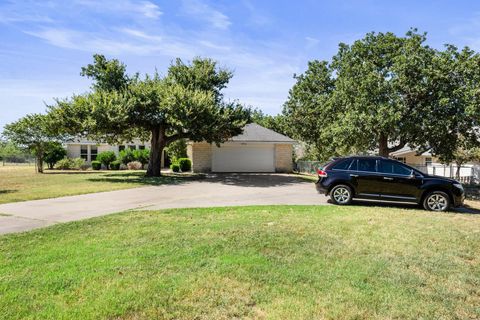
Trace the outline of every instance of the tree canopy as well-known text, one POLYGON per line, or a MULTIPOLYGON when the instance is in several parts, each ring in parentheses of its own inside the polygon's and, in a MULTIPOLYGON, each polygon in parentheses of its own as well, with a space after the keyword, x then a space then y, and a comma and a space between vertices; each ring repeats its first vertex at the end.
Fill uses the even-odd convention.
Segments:
POLYGON ((159 176, 162 150, 171 143, 179 139, 188 139, 192 141, 206 141, 210 143, 220 143, 242 132, 242 128, 250 121, 250 110, 235 102, 224 102, 221 90, 225 88, 232 75, 230 71, 218 67, 214 60, 195 58, 189 65, 178 59, 170 67, 165 77, 161 77, 158 73, 141 78, 137 75, 129 78, 125 73, 125 66, 116 60, 106 60, 103 56, 95 55, 93 64, 82 69, 84 74, 94 79, 91 93, 75 96, 70 99, 57 101, 56 105, 50 107, 51 112, 64 131, 70 134, 82 134, 98 141, 105 141, 111 143, 130 141, 136 138, 151 138, 151 153, 147 172, 147 176, 159 176))
POLYGON ((355 41, 352 45, 340 44, 338 52, 330 61, 311 61, 306 72, 295 77, 296 83, 291 90, 283 111, 289 122, 294 137, 315 146, 321 160, 334 156, 376 150, 380 155, 385 156, 408 145, 419 150, 429 149, 447 159, 452 158, 460 134, 472 143, 478 143, 478 134, 474 128, 478 128, 478 110, 480 63, 479 55, 467 48, 460 51, 449 45, 444 51, 436 50, 425 44, 426 36, 411 29, 403 38, 390 33, 369 33, 363 39, 355 41))

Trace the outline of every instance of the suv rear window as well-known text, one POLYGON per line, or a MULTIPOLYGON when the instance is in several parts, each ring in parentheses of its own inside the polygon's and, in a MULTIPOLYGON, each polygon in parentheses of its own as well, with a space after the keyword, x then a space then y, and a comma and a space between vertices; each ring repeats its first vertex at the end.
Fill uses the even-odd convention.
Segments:
POLYGON ((339 161, 333 165, 331 169, 340 170, 347 170, 349 168, 350 164, 352 161, 352 159, 344 159, 339 161))

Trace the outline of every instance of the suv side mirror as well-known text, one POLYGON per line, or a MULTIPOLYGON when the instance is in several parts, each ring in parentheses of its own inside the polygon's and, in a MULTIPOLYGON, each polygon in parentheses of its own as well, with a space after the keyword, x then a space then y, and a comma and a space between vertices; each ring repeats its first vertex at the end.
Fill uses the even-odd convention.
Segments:
POLYGON ((417 176, 414 170, 412 169, 409 176, 410 179, 415 179, 417 176))

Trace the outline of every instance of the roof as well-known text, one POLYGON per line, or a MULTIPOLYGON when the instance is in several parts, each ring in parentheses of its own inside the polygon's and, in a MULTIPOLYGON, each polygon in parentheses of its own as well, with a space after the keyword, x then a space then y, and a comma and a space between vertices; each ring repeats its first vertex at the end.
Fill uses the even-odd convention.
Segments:
POLYGON ((242 134, 232 137, 229 141, 240 142, 273 142, 294 143, 295 140, 274 131, 261 126, 255 123, 251 123, 246 125, 243 130, 242 134))
POLYGON ((416 154, 417 152, 416 150, 409 147, 410 146, 406 146, 401 149, 390 153, 391 156, 400 156, 408 154, 414 152, 417 156, 424 156, 431 157, 432 155, 430 151, 423 152, 422 154, 418 155, 416 154))

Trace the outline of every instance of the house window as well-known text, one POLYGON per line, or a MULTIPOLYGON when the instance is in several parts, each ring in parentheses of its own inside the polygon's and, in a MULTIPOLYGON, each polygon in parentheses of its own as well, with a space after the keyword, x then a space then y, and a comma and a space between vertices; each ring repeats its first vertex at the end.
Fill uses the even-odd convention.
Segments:
POLYGON ((91 161, 95 161, 97 157, 98 151, 98 147, 96 146, 91 146, 91 161))
POLYGON ((406 157, 394 157, 395 160, 396 158, 396 160, 401 162, 405 164, 406 162, 406 157))
POLYGON ((138 149, 140 150, 144 150, 145 149, 145 145, 139 145, 138 149))
POLYGON ((432 158, 430 157, 426 157, 425 160, 425 165, 427 166, 431 166, 432 164, 432 158))
POLYGON ((125 146, 123 145, 121 145, 118 147, 119 151, 120 152, 124 150, 125 150, 125 146))
POLYGON ((80 148, 80 157, 86 161, 88 161, 88 146, 86 145, 81 145, 80 148))
POLYGON ((134 150, 136 149, 136 146, 134 145, 129 145, 129 147, 128 145, 129 149, 134 150))

